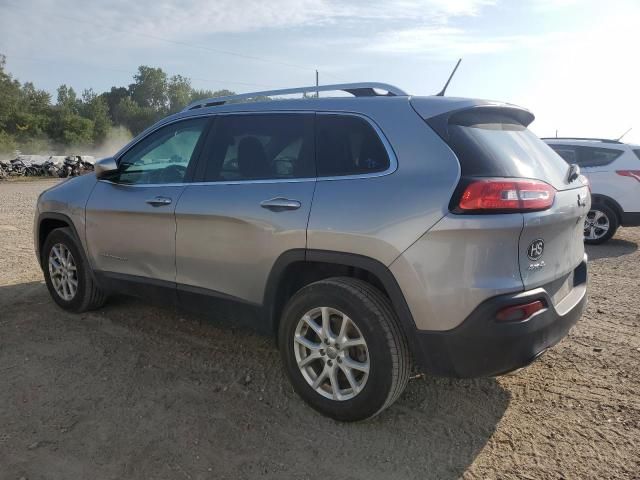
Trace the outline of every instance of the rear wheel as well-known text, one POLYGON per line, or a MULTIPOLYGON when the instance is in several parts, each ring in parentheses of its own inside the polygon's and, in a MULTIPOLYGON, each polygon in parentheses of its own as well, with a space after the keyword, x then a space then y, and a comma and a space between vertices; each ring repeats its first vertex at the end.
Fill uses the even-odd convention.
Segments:
POLYGON ((60 228, 52 231, 48 236, 44 243, 42 254, 44 275, 48 290, 54 301, 63 309, 78 313, 102 307, 106 299, 105 295, 95 282, 87 262, 70 229, 66 228, 60 228))
POLYGON ((613 237, 618 227, 618 219, 616 214, 609 206, 602 204, 593 204, 584 221, 584 239, 587 244, 601 244, 613 237))
POLYGON ((308 285, 295 294, 285 307, 279 333, 279 343, 286 370, 296 392, 316 410, 337 420, 355 421, 373 417, 393 403, 400 395, 407 384, 410 368, 410 354, 396 317, 387 298, 368 283, 353 278, 332 278, 308 285))

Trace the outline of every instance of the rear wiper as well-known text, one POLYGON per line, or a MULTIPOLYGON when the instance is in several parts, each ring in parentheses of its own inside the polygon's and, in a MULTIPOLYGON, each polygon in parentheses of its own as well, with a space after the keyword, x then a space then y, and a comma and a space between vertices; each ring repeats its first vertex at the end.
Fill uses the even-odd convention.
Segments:
POLYGON ((570 167, 567 180, 569 184, 570 183, 577 179, 580 175, 580 169, 579 165, 575 164, 570 164, 570 167))

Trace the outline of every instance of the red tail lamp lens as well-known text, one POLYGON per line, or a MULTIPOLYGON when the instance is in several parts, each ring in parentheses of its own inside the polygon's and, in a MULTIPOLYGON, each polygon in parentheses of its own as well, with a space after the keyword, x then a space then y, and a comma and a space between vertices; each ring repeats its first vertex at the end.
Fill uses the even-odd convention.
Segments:
POLYGON ((555 198, 555 189, 550 185, 542 181, 523 179, 489 179, 475 181, 467 186, 459 202, 459 208, 465 212, 498 210, 519 212, 544 210, 550 208, 555 198))
POLYGON ((525 320, 529 318, 537 312, 546 307, 542 300, 538 300, 533 302, 524 304, 506 307, 499 311, 496 316, 497 320, 505 322, 513 322, 525 320))
POLYGON ((617 170, 616 172, 618 175, 630 177, 640 182, 640 170, 617 170))

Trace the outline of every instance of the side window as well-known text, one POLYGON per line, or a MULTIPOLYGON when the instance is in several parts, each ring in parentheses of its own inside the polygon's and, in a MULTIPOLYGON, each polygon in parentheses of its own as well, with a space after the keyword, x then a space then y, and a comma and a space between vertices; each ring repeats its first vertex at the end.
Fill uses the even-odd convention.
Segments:
POLYGON ((578 164, 582 167, 594 167, 607 165, 611 163, 620 156, 621 156, 623 152, 622 150, 606 148, 581 146, 583 147, 579 147, 579 159, 578 164))
POLYGON ((640 159, 640 149, 633 149, 633 151, 637 158, 640 159))
POLYGON ((193 159, 196 146, 205 129, 209 118, 198 118, 174 123, 161 128, 142 140, 120 158, 118 172, 114 181, 127 184, 152 184, 179 183, 183 182, 187 168, 193 159))
POLYGON ((550 147, 561 157, 568 163, 571 164, 578 163, 576 148, 572 146, 564 145, 551 144, 550 147))
POLYGON ((381 139, 371 125, 360 117, 335 114, 318 114, 316 118, 316 159, 318 176, 337 176, 372 173, 384 171, 389 168, 390 161, 381 139))
POLYGON ((284 179, 315 177, 313 142, 313 114, 237 114, 217 117, 204 181, 235 181, 265 179, 284 179))

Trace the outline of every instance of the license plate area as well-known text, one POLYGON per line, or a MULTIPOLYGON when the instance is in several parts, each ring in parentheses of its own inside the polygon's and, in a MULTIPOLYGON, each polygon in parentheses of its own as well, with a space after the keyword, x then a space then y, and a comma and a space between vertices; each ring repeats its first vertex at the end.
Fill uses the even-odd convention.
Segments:
POLYGON ((571 291, 575 285, 574 272, 575 271, 571 271, 570 273, 563 277, 555 281, 549 286, 547 290, 551 298, 554 305, 556 305, 564 299, 571 291))

